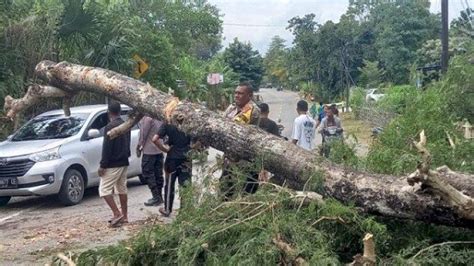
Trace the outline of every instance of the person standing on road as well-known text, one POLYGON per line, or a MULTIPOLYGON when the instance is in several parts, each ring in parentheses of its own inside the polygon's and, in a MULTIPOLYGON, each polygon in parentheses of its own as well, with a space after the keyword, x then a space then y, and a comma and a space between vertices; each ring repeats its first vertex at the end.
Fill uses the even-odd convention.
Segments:
MULTIPOLYGON (((252 85, 248 82, 241 82, 234 92, 234 103, 228 107, 224 114, 226 118, 240 124, 248 124, 258 126, 260 118, 260 111, 257 105, 252 101, 253 91, 252 85)), ((220 179, 224 197, 227 201, 234 193, 234 189, 235 183, 232 177, 230 169, 232 165, 236 165, 238 162, 224 155, 224 163, 222 175, 220 179)), ((258 173, 249 173, 243 190, 248 193, 254 193, 258 187, 258 173)))
POLYGON ((297 145, 307 150, 313 150, 313 140, 315 136, 316 122, 307 114, 308 110, 308 104, 305 100, 300 100, 297 104, 297 111, 299 115, 294 121, 292 133, 292 142, 297 145))
POLYGON ((113 217, 110 221, 110 226, 114 227, 123 222, 128 222, 127 193, 127 169, 129 165, 130 149, 131 132, 129 131, 111 140, 107 134, 110 130, 120 125, 124 122, 120 116, 121 110, 121 105, 117 102, 110 102, 108 106, 108 114, 109 122, 105 127, 102 151, 102 158, 100 162, 100 167, 97 174, 100 176, 99 195, 105 200, 107 204, 113 212, 113 217), (114 192, 119 195, 121 210, 120 212, 113 197, 114 192))
POLYGON ((277 136, 280 136, 280 134, 278 126, 274 121, 268 118, 269 114, 269 108, 268 104, 264 103, 260 103, 262 104, 259 104, 260 114, 260 118, 259 127, 266 131, 267 132, 273 134, 277 136))
POLYGON ((327 106, 323 105, 323 103, 321 102, 319 102, 318 114, 317 125, 316 127, 318 127, 322 120, 325 116, 326 114, 327 106))
POLYGON ((162 192, 164 180, 163 177, 163 160, 164 158, 163 153, 152 141, 153 137, 157 134, 162 122, 145 115, 140 121, 139 124, 140 130, 139 141, 137 148, 137 154, 143 154, 141 166, 142 168, 142 174, 152 194, 152 198, 143 204, 146 206, 157 206, 163 203, 162 192))
POLYGON ((152 140, 155 145, 162 151, 167 153, 165 164, 165 169, 166 173, 164 206, 159 209, 159 211, 164 217, 169 217, 172 211, 175 193, 175 183, 177 178, 180 186, 183 187, 191 182, 192 170, 192 163, 187 155, 191 148, 191 138, 172 124, 164 123, 160 128, 152 140), (160 140, 166 137, 168 137, 168 147, 160 140))

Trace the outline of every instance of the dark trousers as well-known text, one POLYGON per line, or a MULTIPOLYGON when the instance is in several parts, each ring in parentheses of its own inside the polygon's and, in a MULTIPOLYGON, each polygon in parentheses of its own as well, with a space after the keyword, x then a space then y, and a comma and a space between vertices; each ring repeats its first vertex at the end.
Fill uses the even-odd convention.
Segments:
POLYGON ((152 155, 148 155, 144 154, 142 158, 142 174, 147 183, 148 186, 152 194, 153 198, 162 198, 162 192, 164 180, 163 177, 163 154, 152 155))
MULTIPOLYGON (((238 182, 232 176, 229 166, 224 166, 224 168, 220 179, 221 185, 221 191, 223 194, 225 200, 230 200, 235 193, 235 188, 238 182)), ((247 177, 243 187, 243 191, 248 194, 253 194, 257 191, 259 186, 258 177, 258 173, 252 171, 252 172, 247 173, 247 177)))
MULTIPOLYGON (((165 206, 165 210, 171 214, 175 195, 175 184, 177 179, 180 186, 184 187, 191 182, 192 170, 192 163, 186 159, 167 159, 165 163, 166 176, 165 191, 165 200, 164 198, 165 206)), ((180 203, 183 205, 183 202, 180 203)))

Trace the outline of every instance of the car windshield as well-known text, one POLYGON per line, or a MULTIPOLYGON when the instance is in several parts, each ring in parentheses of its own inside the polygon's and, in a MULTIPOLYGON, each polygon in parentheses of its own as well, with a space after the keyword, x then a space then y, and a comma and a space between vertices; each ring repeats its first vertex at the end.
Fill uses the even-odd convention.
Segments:
POLYGON ((70 137, 78 133, 84 124, 89 114, 83 113, 76 114, 73 114, 69 117, 65 117, 63 114, 59 115, 52 115, 35 117, 18 130, 16 134, 13 136, 12 141, 40 140, 49 139, 61 139, 70 137))

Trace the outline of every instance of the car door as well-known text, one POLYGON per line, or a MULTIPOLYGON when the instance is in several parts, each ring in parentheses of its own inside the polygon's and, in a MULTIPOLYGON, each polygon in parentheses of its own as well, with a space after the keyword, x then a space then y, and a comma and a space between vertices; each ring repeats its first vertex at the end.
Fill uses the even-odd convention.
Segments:
POLYGON ((88 175, 88 186, 94 186, 98 185, 100 180, 98 174, 98 170, 100 165, 100 161, 102 156, 102 149, 104 129, 108 122, 107 113, 103 111, 95 115, 85 132, 85 135, 81 139, 81 152, 84 159, 86 163, 85 167, 88 175), (91 129, 96 129, 100 131, 100 136, 92 139, 87 136, 87 132, 91 129))

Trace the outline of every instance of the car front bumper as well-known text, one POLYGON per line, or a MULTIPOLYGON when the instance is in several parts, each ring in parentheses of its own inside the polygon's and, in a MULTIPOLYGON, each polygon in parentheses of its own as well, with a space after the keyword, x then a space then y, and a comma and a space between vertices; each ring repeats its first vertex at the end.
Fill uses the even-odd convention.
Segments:
POLYGON ((17 188, 0 188, 0 196, 20 196, 43 195, 57 194, 60 190, 63 177, 66 170, 64 161, 60 159, 56 160, 41 162, 37 162, 23 175, 17 178, 17 188))

